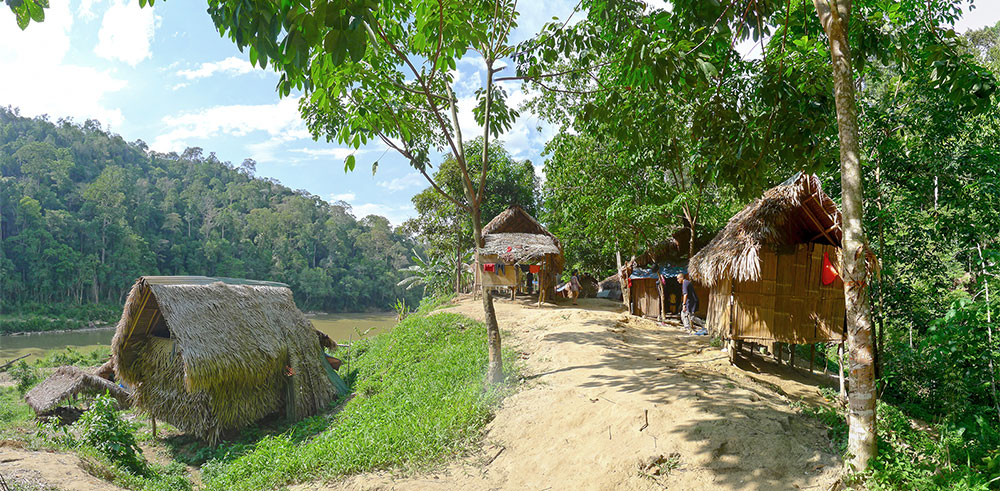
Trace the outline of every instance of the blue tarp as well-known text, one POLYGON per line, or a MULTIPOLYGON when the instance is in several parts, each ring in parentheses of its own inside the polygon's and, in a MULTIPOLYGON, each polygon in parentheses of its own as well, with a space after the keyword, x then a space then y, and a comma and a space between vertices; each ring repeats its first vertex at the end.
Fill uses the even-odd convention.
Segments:
POLYGON ((655 266, 652 268, 635 268, 629 278, 630 279, 657 279, 659 274, 668 278, 675 277, 681 273, 687 273, 687 268, 683 266, 671 265, 659 266, 655 266))

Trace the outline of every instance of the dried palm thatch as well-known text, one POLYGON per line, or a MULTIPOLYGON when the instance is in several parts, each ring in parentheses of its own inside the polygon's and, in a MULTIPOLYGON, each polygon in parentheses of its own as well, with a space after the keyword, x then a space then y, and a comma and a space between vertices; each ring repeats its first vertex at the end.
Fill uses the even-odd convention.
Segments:
POLYGON ((732 217, 728 223, 711 242, 690 259, 689 268, 692 279, 707 286, 713 286, 717 281, 727 278, 732 278, 738 281, 757 281, 760 277, 760 253, 762 246, 777 251, 788 246, 803 243, 819 243, 841 247, 841 216, 836 204, 822 191, 819 178, 814 175, 798 173, 787 181, 765 192, 763 196, 732 217))
POLYGON ((512 205, 493 219, 483 227, 484 247, 479 250, 481 254, 495 256, 508 263, 518 263, 539 262, 547 259, 556 270, 561 271, 564 265, 562 246, 558 238, 538 222, 520 206, 512 205))
POLYGON ((117 400, 122 407, 129 407, 130 392, 105 379, 73 366, 64 366, 57 369, 52 375, 29 391, 25 396, 25 401, 37 415, 41 416, 49 413, 55 409, 64 401, 78 394, 85 393, 93 394, 107 392, 117 400))
POLYGON ((320 342, 312 325, 296 307, 290 290, 284 284, 220 278, 194 277, 141 277, 132 288, 112 343, 112 355, 119 378, 134 387, 134 403, 154 416, 213 443, 225 432, 243 427, 286 407, 286 365, 294 372, 294 411, 298 418, 316 414, 332 400, 336 393, 322 366, 320 342))

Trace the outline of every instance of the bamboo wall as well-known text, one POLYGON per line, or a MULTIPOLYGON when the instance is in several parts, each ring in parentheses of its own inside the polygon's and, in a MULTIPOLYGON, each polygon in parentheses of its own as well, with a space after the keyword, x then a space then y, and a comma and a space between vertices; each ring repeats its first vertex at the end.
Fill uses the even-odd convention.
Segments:
POLYGON ((657 286, 657 281, 654 277, 647 279, 633 279, 630 291, 630 296, 633 303, 633 315, 649 317, 654 319, 659 318, 660 312, 660 295, 657 286))
MULTIPOLYGON (((657 287, 657 279, 632 279, 633 286, 630 290, 630 296, 634 306, 634 315, 658 318, 661 307, 661 300, 660 293, 657 287)), ((680 285, 676 283, 676 278, 669 277, 663 293, 663 300, 666 304, 663 311, 668 314, 679 314, 679 312, 669 300, 672 293, 676 298, 674 303, 679 304, 682 299, 680 285)), ((699 305, 695 315, 704 318, 708 313, 711 291, 695 282, 695 292, 699 299, 699 305)))
POLYGON ((839 268, 836 246, 800 243, 790 254, 776 254, 770 251, 761 251, 761 280, 756 282, 733 282, 727 279, 716 283, 709 306, 708 323, 710 331, 736 340, 773 341, 795 344, 807 344, 821 342, 839 342, 843 339, 844 305, 843 283, 839 279, 827 286, 821 285, 821 276, 823 253, 827 251, 834 266, 839 268))

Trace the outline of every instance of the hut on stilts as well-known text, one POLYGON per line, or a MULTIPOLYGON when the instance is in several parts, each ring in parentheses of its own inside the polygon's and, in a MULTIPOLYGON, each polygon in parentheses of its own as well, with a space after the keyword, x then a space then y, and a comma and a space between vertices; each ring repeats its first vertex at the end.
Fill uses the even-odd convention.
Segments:
POLYGON ((506 286, 515 290, 529 271, 538 280, 539 294, 539 302, 550 301, 555 298, 555 289, 558 278, 564 268, 564 260, 562 246, 558 238, 550 232, 519 206, 513 205, 490 221, 482 230, 484 245, 477 253, 475 268, 475 280, 478 287, 506 286))
MULTIPOLYGON (((814 358, 815 343, 837 343, 843 350, 845 309, 843 284, 838 274, 841 250, 841 215, 836 205, 822 190, 818 176, 800 173, 771 189, 734 216, 717 236, 689 261, 689 270, 693 279, 709 287, 711 291, 706 323, 708 331, 725 339, 732 360, 745 341, 770 346, 770 350, 781 363, 782 345, 810 344, 814 358)), ((794 367, 794 350, 791 350, 791 363, 794 367)))
POLYGON ((311 324, 296 307, 290 289, 281 283, 197 276, 167 277, 140 277, 131 290, 112 342, 112 358, 118 378, 133 388, 133 403, 141 409, 213 444, 225 433, 244 427, 274 413, 283 413, 292 420, 317 414, 334 399, 336 391, 327 372, 319 337, 311 324))

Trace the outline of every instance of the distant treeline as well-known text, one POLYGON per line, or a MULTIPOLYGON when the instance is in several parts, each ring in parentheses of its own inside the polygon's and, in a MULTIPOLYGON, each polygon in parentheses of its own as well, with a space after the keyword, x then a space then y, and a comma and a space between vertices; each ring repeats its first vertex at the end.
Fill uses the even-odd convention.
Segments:
POLYGON ((340 311, 388 309, 398 297, 416 303, 417 290, 407 292, 395 286, 409 260, 412 241, 379 215, 355 219, 348 204, 331 204, 302 190, 294 191, 272 179, 254 177, 255 163, 248 159, 237 167, 190 147, 182 154, 153 152, 140 140, 130 143, 103 130, 98 122, 89 120, 84 123, 20 117, 16 109, 0 109, 0 315, 14 316, 37 315, 111 320, 108 305, 120 305, 135 279, 141 275, 199 275, 240 277, 288 282, 301 309, 340 311))

